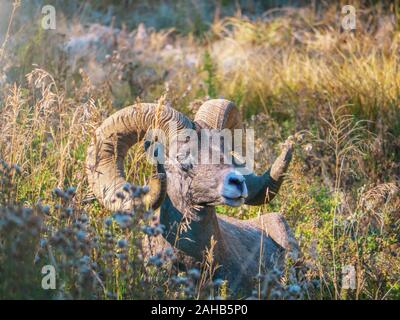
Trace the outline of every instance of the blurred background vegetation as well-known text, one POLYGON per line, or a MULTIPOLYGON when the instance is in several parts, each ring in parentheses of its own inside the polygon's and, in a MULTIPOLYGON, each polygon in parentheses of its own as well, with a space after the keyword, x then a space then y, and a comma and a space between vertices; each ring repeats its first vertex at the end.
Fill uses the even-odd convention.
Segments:
MULTIPOLYGON (((296 133, 304 136, 302 145, 297 146, 295 157, 280 195, 272 204, 259 208, 244 207, 237 209, 219 206, 217 212, 245 219, 261 212, 282 211, 295 232, 304 256, 302 277, 298 276, 289 264, 285 276, 270 284, 278 290, 273 294, 256 295, 266 298, 351 299, 400 299, 400 211, 399 188, 400 166, 400 56, 399 1, 393 1, 175 1, 22 1, 0 0, 0 159, 4 159, 0 192, 0 297, 99 298, 187 298, 208 297, 209 292, 195 286, 191 276, 177 276, 142 263, 137 240, 147 236, 139 226, 147 226, 144 212, 129 230, 119 227, 120 218, 102 209, 96 201, 91 201, 84 171, 86 147, 96 127, 111 113, 138 100, 152 102, 163 96, 176 108, 192 116, 202 102, 209 98, 222 97, 233 100, 238 106, 247 125, 256 129, 257 173, 267 168, 276 156, 280 144, 288 135, 296 133), (57 264, 63 283, 54 294, 43 293, 38 275, 39 256, 45 261, 57 264), (42 6, 50 3, 56 8, 57 30, 41 29, 42 6), (357 29, 350 31, 342 30, 342 6, 352 4, 356 9, 357 29), (356 289, 342 289, 342 270, 349 265, 356 269, 356 289), (129 250, 119 240, 130 242, 129 250)), ((130 154, 126 167, 131 182, 144 185, 152 169, 135 148, 130 154)), ((219 288, 215 295, 230 296, 219 288)))

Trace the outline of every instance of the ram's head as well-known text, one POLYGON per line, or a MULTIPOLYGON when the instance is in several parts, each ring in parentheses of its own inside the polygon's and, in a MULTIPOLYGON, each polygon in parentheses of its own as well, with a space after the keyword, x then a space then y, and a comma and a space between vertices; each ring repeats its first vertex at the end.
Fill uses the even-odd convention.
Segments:
POLYGON ((171 107, 144 103, 125 108, 106 119, 96 132, 96 136, 88 150, 87 171, 91 187, 97 199, 110 210, 130 210, 134 204, 134 199, 120 197, 126 183, 123 166, 125 157, 129 148, 138 141, 145 139, 145 149, 151 150, 151 154, 156 156, 158 163, 158 172, 153 179, 150 193, 151 205, 154 209, 159 206, 167 193, 173 203, 188 206, 214 206, 220 204, 235 206, 256 201, 261 189, 271 191, 263 194, 266 202, 265 195, 272 197, 280 183, 280 174, 286 165, 277 168, 274 180, 273 170, 262 176, 258 177, 253 174, 243 175, 243 162, 233 155, 224 138, 215 143, 215 135, 224 130, 242 129, 239 112, 232 102, 222 99, 206 101, 199 109, 193 121, 171 107))

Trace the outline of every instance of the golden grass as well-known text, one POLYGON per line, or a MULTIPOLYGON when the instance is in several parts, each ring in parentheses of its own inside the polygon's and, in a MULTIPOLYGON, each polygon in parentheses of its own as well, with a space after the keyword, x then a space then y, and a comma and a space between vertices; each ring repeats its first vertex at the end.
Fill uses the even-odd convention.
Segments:
POLYGON ((213 45, 213 58, 219 67, 217 75, 221 84, 222 92, 231 97, 236 97, 239 89, 246 88, 246 92, 242 94, 240 102, 244 109, 249 105, 260 105, 265 112, 275 108, 300 108, 304 103, 311 108, 318 108, 318 102, 325 99, 356 104, 360 108, 364 117, 373 117, 384 112, 392 112, 392 108, 398 108, 397 104, 400 76, 398 70, 398 58, 399 37, 390 23, 383 18, 382 30, 378 29, 373 33, 363 32, 365 25, 361 26, 353 33, 340 31, 336 20, 326 21, 305 21, 310 14, 306 8, 303 12, 294 11, 266 22, 252 22, 237 18, 228 18, 212 29, 220 40, 213 45), (385 32, 383 41, 378 35, 385 32))

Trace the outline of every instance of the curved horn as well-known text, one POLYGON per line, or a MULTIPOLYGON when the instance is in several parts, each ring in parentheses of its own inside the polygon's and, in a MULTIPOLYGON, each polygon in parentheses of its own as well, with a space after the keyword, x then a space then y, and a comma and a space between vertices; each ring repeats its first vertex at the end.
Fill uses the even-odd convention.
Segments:
MULTIPOLYGON (((124 171, 124 159, 130 147, 143 138, 147 131, 152 128, 161 129, 167 137, 175 132, 170 132, 171 128, 176 128, 178 131, 185 128, 193 128, 193 123, 189 119, 179 112, 170 107, 147 103, 140 103, 123 109, 115 113, 105 120, 95 133, 95 137, 92 141, 88 149, 87 156, 87 173, 89 185, 97 199, 109 210, 131 210, 135 204, 135 200, 130 197, 124 197, 126 182, 124 171), (169 125, 174 121, 174 126, 169 125)), ((158 172, 151 181, 152 188, 149 194, 150 205, 154 210, 161 204, 166 191, 166 178, 164 172, 158 172)))
MULTIPOLYGON (((262 175, 258 176, 254 174, 246 175, 245 179, 248 192, 248 196, 245 200, 245 203, 251 205, 258 205, 265 204, 271 201, 278 192, 291 159, 292 153, 292 142, 287 140, 284 145, 281 155, 275 161, 271 168, 262 175)), ((240 118, 240 113, 233 102, 223 99, 213 99, 207 101, 200 107, 195 116, 195 121, 201 128, 216 129, 242 129, 243 127, 240 118)))

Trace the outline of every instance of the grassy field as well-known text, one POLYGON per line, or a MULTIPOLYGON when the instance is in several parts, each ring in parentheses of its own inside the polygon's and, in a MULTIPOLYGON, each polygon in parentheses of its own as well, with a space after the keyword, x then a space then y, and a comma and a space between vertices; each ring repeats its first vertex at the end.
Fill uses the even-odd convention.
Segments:
MULTIPOLYGON (((138 101, 155 102, 162 96, 176 108, 192 116, 200 104, 208 98, 222 97, 234 101, 239 108, 247 127, 256 129, 256 172, 267 169, 277 155, 279 144, 292 134, 302 135, 302 143, 297 145, 294 158, 280 194, 269 206, 240 208, 218 207, 217 212, 245 219, 256 216, 260 212, 282 211, 294 231, 303 253, 301 273, 289 264, 278 280, 271 276, 263 278, 266 290, 260 293, 255 280, 254 297, 269 299, 400 299, 400 83, 399 58, 400 42, 399 5, 356 1, 357 25, 354 31, 341 30, 341 5, 268 8, 248 9, 222 3, 207 21, 201 8, 177 12, 152 0, 147 9, 148 24, 141 24, 138 16, 131 21, 122 14, 134 5, 127 1, 127 8, 115 7, 116 19, 107 19, 106 11, 112 1, 102 1, 77 13, 72 8, 57 7, 57 30, 45 30, 39 25, 42 18, 40 2, 0 1, 0 7, 9 9, 0 39, 0 268, 0 298, 121 299, 165 299, 228 298, 227 285, 209 277, 211 266, 206 263, 188 272, 174 273, 169 267, 176 258, 170 251, 157 254, 147 263, 143 258, 142 238, 159 236, 159 229, 149 226, 154 213, 139 207, 129 222, 123 215, 105 211, 97 201, 92 201, 85 174, 86 149, 94 131, 106 117, 122 107, 138 101), (43 290, 41 268, 48 264, 55 265, 58 274, 56 290, 43 290), (355 289, 345 289, 343 275, 349 267, 355 269, 355 289), (36 5, 38 9, 27 18, 27 7, 36 5), (160 17, 160 25, 152 25, 157 13, 160 17), (87 23, 83 13, 92 10, 87 23)), ((152 168, 136 148, 130 152, 126 166, 131 183, 145 185, 152 168)))

